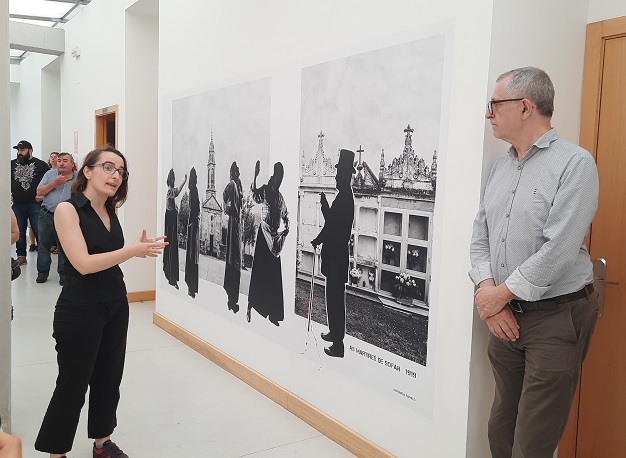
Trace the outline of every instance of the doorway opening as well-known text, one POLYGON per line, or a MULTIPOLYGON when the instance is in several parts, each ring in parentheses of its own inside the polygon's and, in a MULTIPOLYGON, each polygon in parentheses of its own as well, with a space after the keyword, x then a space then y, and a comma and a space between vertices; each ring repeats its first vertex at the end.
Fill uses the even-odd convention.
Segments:
POLYGON ((94 148, 102 148, 108 146, 112 146, 117 149, 117 114, 118 108, 117 104, 112 106, 103 108, 95 111, 95 131, 94 148))

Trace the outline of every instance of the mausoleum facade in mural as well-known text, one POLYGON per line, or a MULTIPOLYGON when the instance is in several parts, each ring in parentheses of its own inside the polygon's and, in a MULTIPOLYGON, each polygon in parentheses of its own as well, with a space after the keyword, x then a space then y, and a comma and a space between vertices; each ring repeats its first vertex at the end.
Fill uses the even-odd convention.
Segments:
MULTIPOLYGON (((437 152, 433 152, 431 163, 417 155, 412 146, 412 135, 414 131, 409 124, 404 131, 404 149, 394 156, 381 150, 376 174, 369 164, 361 159, 364 151, 360 146, 356 151, 358 159, 354 165, 357 171, 352 182, 355 201, 354 223, 350 245, 350 265, 348 293, 379 301, 385 305, 416 313, 428 314, 433 220, 437 173, 437 152)), ((307 162, 304 151, 302 155, 298 201, 299 237, 297 259, 297 273, 300 278, 309 279, 313 273, 316 282, 323 283, 323 277, 319 270, 319 258, 314 260, 315 252, 310 243, 323 225, 319 194, 323 191, 330 200, 335 194, 336 154, 328 155, 324 152, 324 135, 322 131, 318 136, 318 147, 316 152, 307 162)))

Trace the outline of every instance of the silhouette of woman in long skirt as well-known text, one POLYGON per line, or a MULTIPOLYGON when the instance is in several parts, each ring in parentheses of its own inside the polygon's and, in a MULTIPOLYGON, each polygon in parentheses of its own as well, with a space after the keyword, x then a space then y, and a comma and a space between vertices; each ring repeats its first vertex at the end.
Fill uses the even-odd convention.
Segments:
POLYGON ((185 273, 185 281, 188 287, 188 293, 193 299, 198 291, 198 271, 199 249, 199 229, 200 207, 199 196, 197 186, 197 175, 194 167, 192 168, 189 177, 189 205, 190 209, 187 230, 187 243, 185 273))
POLYGON ((238 303, 241 272, 241 236, 242 185, 239 177, 240 173, 236 162, 232 162, 230 170, 230 181, 223 192, 224 213, 228 215, 228 222, 226 242, 225 269, 223 286, 228 296, 228 308, 237 314, 239 308, 238 303))
POLYGON ((168 189, 166 197, 165 228, 166 241, 170 243, 164 248, 163 255, 163 270, 168 283, 178 289, 179 271, 178 242, 178 213, 175 200, 180 193, 187 180, 187 174, 179 186, 175 188, 175 176, 174 171, 172 168, 168 174, 167 183, 168 189))
POLYGON ((283 165, 278 161, 274 166, 274 173, 267 183, 259 188, 256 187, 256 179, 260 170, 260 164, 258 160, 255 167, 255 177, 251 189, 255 202, 263 204, 262 213, 262 219, 258 230, 251 276, 248 300, 247 320, 251 321, 251 309, 254 308, 261 316, 266 317, 275 325, 279 327, 279 322, 284 320, 284 305, 280 254, 282 250, 285 238, 289 231, 289 222, 287 210, 283 197, 279 190, 284 174, 283 165), (280 231, 281 221, 284 228, 280 231))

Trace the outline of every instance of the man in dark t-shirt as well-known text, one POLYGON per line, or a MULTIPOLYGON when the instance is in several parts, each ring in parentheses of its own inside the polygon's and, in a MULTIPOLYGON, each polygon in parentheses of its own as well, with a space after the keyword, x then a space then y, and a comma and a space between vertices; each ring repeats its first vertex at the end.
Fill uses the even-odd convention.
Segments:
POLYGON ((49 169, 47 163, 32 156, 33 149, 30 142, 23 140, 13 147, 17 152, 17 157, 11 161, 11 184, 12 208, 16 216, 19 228, 20 236, 16 244, 17 260, 19 264, 26 264, 26 233, 29 221, 36 238, 38 234, 38 218, 41 207, 41 197, 37 197, 36 190, 43 176, 49 169))

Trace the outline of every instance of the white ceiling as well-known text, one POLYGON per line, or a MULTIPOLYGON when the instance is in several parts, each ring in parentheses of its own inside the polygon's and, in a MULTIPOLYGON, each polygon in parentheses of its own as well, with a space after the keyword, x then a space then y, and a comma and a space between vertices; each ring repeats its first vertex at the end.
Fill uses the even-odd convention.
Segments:
MULTIPOLYGON (((9 19, 13 21, 39 25, 49 27, 61 27, 85 5, 92 0, 9 0, 9 19)), ((26 52, 19 50, 10 49, 10 56, 13 60, 25 57, 26 52)))

